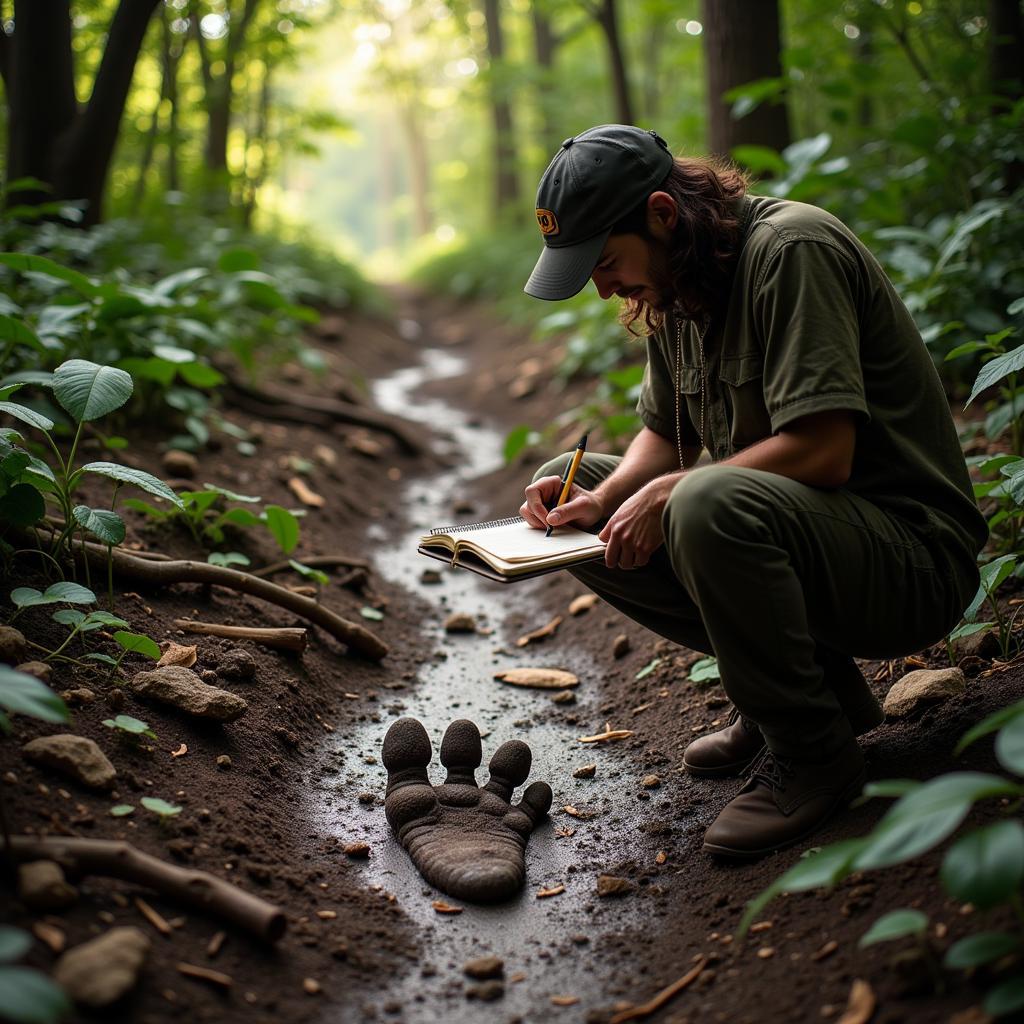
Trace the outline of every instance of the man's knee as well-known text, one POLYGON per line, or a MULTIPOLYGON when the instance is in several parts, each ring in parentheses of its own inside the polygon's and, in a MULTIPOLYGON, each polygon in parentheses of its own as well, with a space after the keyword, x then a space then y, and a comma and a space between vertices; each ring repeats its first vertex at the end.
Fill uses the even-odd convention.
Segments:
POLYGON ((532 482, 535 482, 540 479, 547 476, 555 476, 562 477, 567 463, 573 456, 574 452, 568 452, 556 457, 541 466, 533 475, 532 482))
POLYGON ((665 506, 663 521, 665 536, 671 548, 697 552, 707 550, 706 546, 712 539, 720 536, 742 518, 744 510, 752 498, 756 503, 756 482, 754 478, 758 471, 728 466, 708 466, 687 473, 673 489, 665 506))

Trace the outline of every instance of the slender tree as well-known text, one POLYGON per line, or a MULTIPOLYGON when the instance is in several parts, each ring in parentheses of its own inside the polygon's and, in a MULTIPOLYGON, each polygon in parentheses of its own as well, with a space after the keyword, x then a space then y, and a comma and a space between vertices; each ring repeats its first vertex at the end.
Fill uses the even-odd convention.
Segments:
POLYGON ((77 102, 69 0, 16 0, 13 33, 0 32, 0 69, 8 105, 7 181, 33 177, 49 185, 49 192, 43 188, 17 192, 9 202, 39 203, 50 199, 84 201, 83 225, 91 225, 101 220, 103 195, 136 62, 157 0, 120 0, 110 21, 106 43, 87 104, 77 102))
POLYGON ((505 51, 500 12, 499 0, 484 0, 484 9, 487 38, 487 48, 490 65, 490 102, 494 131, 493 142, 494 164, 494 191, 495 211, 499 218, 505 209, 518 203, 520 195, 517 167, 517 153, 515 140, 513 110, 506 85, 504 63, 505 51))

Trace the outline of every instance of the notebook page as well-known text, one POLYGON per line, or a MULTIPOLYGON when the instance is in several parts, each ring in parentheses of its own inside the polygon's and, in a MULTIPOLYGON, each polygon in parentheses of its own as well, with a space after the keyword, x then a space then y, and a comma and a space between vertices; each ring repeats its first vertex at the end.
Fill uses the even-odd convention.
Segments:
POLYGON ((470 531, 455 536, 456 540, 472 541, 474 545, 508 562, 520 562, 586 550, 600 550, 605 546, 596 536, 570 527, 557 528, 549 538, 543 530, 531 528, 524 520, 515 524, 470 531))

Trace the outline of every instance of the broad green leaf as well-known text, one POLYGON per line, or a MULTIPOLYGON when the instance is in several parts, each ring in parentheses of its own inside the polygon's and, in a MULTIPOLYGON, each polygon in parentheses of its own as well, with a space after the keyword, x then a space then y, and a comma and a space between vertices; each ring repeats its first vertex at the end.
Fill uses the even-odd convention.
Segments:
POLYGON ((506 463, 510 463, 528 446, 539 440, 539 434, 526 425, 520 425, 515 428, 506 436, 503 449, 503 456, 506 463))
POLYGON ((1012 373, 1018 372, 1024 369, 1024 344, 988 362, 983 366, 976 379, 965 407, 969 406, 980 393, 1000 380, 1012 373))
POLYGON ((90 589, 70 581, 60 581, 49 586, 42 596, 50 601, 64 601, 77 604, 96 604, 96 595, 90 589))
POLYGON ((1024 297, 1020 297, 1011 302, 1007 309, 1007 314, 1013 316, 1024 311, 1024 297))
POLYGON ((54 612, 51 617, 53 621, 63 625, 74 626, 78 626, 83 622, 87 614, 80 609, 74 608, 63 608, 54 612))
POLYGON ((1024 976, 1017 976, 998 985, 989 991, 982 1006, 986 1012, 995 1016, 1003 1016, 1017 1011, 1024 1008, 1024 976))
POLYGON ((946 354, 944 361, 948 361, 967 354, 971 354, 978 351, 990 351, 992 347, 985 342, 978 340, 974 340, 955 347, 946 354))
POLYGON ((0 343, 4 344, 23 345, 34 349, 42 354, 46 354, 47 350, 35 333, 25 324, 21 321, 5 314, 0 314, 0 343))
POLYGON ((16 483, 0 499, 0 521, 21 527, 27 527, 41 519, 45 513, 45 502, 43 496, 36 487, 28 483, 16 483))
POLYGON ((1024 776, 1024 716, 1015 716, 1000 729, 995 742, 995 751, 997 759, 1003 767, 1017 775, 1024 776))
POLYGON ((260 258, 254 250, 242 247, 234 247, 223 251, 218 258, 218 268, 222 271, 231 273, 236 272, 257 270, 260 263, 260 258))
POLYGON ((16 966, 2 966, 0 970, 0 1005, 5 1019, 16 1024, 55 1024, 71 1012, 73 1006, 64 991, 40 971, 31 968, 16 966))
POLYGON ((1019 821, 1007 820, 977 829, 958 840, 945 854, 940 873, 941 880, 947 892, 958 901, 971 903, 984 910, 1006 901, 1018 888, 1024 878, 1024 828, 1019 821))
POLYGON ((70 721, 70 715, 64 701, 51 689, 35 677, 0 664, 0 704, 6 711, 26 715, 46 722, 61 723, 70 721))
POLYGON ((155 642, 146 635, 120 630, 113 634, 113 639, 123 648, 129 652, 139 653, 157 662, 161 656, 161 651, 155 642))
POLYGON ((208 389, 217 387, 223 383, 225 379, 221 373, 204 362, 196 361, 178 366, 178 374, 193 388, 208 389))
POLYGON ((360 607, 360 615, 368 620, 379 621, 384 619, 384 614, 377 609, 367 606, 360 607))
POLYGON ((963 639, 993 627, 996 624, 992 622, 976 622, 974 623, 965 623, 950 633, 947 639, 950 643, 954 643, 958 640, 963 639))
POLYGON ((257 503, 262 500, 259 496, 247 496, 213 484, 204 483, 204 489, 221 495, 231 500, 238 501, 245 503, 257 503))
POLYGON ((267 505, 263 514, 268 528, 285 554, 291 553, 297 545, 299 537, 299 524, 297 519, 291 512, 277 505, 267 505))
POLYGON ((53 430, 54 422, 45 416, 25 406, 15 403, 0 401, 0 413, 5 413, 32 426, 45 431, 53 430))
POLYGON ((109 655, 98 653, 92 653, 85 655, 85 658, 97 661, 110 666, 116 666, 118 661, 109 655))
POLYGON ((960 940, 950 947, 944 958, 944 966, 953 969, 964 969, 984 965, 1009 954, 1020 948, 1021 941, 1017 936, 1004 932, 981 932, 960 940))
POLYGON ((235 565, 247 565, 251 564, 251 560, 245 555, 241 553, 232 551, 233 552, 211 552, 207 557, 208 563, 221 566, 228 567, 235 565))
POLYGON ((920 787, 921 783, 915 780, 899 779, 883 780, 867 783, 862 792, 860 800, 864 801, 875 798, 899 798, 920 787))
POLYGON ((181 813, 182 807, 171 804, 161 798, 147 797, 142 797, 140 803, 147 809, 163 817, 169 817, 181 813))
POLYGON ((130 624, 122 618, 112 613, 101 609, 97 609, 89 613, 86 617, 84 621, 91 625, 129 628, 130 624))
POLYGON ((135 808, 133 805, 119 804, 111 807, 109 812, 111 816, 118 817, 122 817, 130 815, 134 812, 135 808))
POLYGON ((32 938, 28 933, 21 929, 6 925, 0 925, 0 963, 8 963, 18 960, 31 948, 32 938))
POLYGON ((152 286, 152 290, 155 294, 166 297, 173 295, 177 290, 209 275, 209 271, 203 267, 192 267, 171 274, 159 280, 152 286))
POLYGON ((180 491, 179 495, 185 503, 190 515, 200 516, 216 502, 219 496, 215 491, 180 491))
POLYGON ((653 659, 636 673, 634 679, 639 680, 645 678, 651 674, 664 662, 664 658, 659 657, 653 659))
POLYGON ((184 504, 174 491, 165 483, 154 476, 141 470, 136 469, 109 462, 92 462, 81 467, 82 472, 93 472, 126 483, 136 486, 156 496, 168 501, 184 512, 184 504))
POLYGON ((17 253, 0 253, 0 265, 4 265, 23 273, 34 273, 60 280, 70 285, 81 294, 91 298, 97 293, 97 287, 84 275, 44 257, 17 253))
POLYGON ((888 912, 877 919, 859 941, 857 946, 864 948, 882 941, 887 941, 912 935, 923 935, 928 925, 928 917, 917 909, 898 909, 888 912))
POLYGON ((40 604, 50 603, 43 599, 42 592, 34 588, 24 587, 20 587, 11 591, 10 598, 13 604, 18 608, 22 608, 31 607, 40 604))
POLYGON ((153 351, 154 355, 169 362, 176 364, 181 364, 195 361, 195 354, 190 350, 176 346, 165 344, 154 346, 153 351))
POLYGON ((720 672, 718 667, 717 658, 709 657, 698 660, 690 668, 688 674, 688 679, 692 682, 696 683, 720 679, 720 672))
POLYGON ((82 528, 88 531, 108 545, 118 545, 124 540, 126 532, 124 522, 117 513, 104 509, 91 509, 85 505, 74 506, 73 516, 82 528))
POLYGON ((141 300, 138 296, 118 293, 109 295, 102 300, 97 311, 97 319, 102 322, 107 323, 147 314, 153 310, 153 306, 141 300))
POLYGON ((260 516, 245 508, 232 508, 221 514, 218 521, 225 523, 230 523, 236 526, 246 528, 258 526, 264 521, 260 516))
POLYGON ((143 735, 143 734, 155 736, 147 723, 132 716, 120 714, 113 719, 103 720, 103 724, 109 728, 119 730, 134 735, 143 735))
POLYGON ((992 201, 983 201, 975 206, 973 212, 966 215, 947 242, 942 246, 934 271, 937 275, 945 267, 947 263, 969 243, 971 235, 991 220, 1003 216, 1005 212, 1005 204, 991 205, 992 201), (986 208, 978 209, 984 204, 988 204, 986 208))
POLYGON ((95 420, 122 406, 132 394, 133 384, 131 376, 123 370, 79 359, 71 359, 62 364, 53 372, 53 391, 63 408, 78 422, 95 420))

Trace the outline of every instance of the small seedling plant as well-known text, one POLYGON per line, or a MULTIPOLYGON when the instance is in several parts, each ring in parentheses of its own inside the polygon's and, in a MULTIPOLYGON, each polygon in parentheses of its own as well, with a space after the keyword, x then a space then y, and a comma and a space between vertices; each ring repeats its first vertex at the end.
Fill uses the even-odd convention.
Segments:
POLYGON ((103 720, 102 724, 115 732, 115 734, 137 746, 141 737, 147 737, 156 740, 158 735, 149 727, 148 723, 128 715, 119 714, 115 718, 103 720))
POLYGON ((144 808, 158 816, 161 827, 167 827, 171 824, 171 819, 180 814, 182 810, 181 806, 174 805, 160 798, 150 797, 143 797, 140 802, 144 808))

